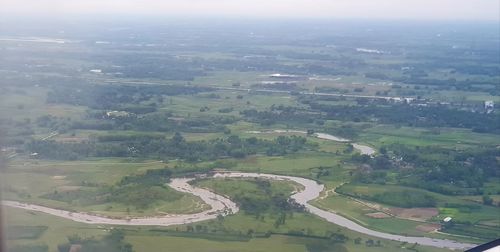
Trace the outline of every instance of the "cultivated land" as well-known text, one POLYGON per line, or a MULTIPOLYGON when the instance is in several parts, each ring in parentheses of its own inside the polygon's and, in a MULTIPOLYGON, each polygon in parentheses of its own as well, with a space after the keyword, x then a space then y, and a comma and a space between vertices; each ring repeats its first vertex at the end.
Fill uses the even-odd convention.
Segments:
MULTIPOLYGON (((334 212, 368 229, 391 234, 447 239, 465 243, 482 243, 500 237, 499 112, 484 109, 484 101, 500 102, 499 79, 498 39, 490 25, 471 30, 449 26, 440 31, 447 39, 436 39, 434 28, 422 28, 418 34, 407 33, 409 27, 397 26, 374 35, 353 23, 349 30, 321 23, 316 32, 298 24, 302 39, 297 40, 296 32, 270 27, 268 31, 257 24, 235 28, 185 29, 180 25, 160 28, 146 25, 136 40, 129 37, 137 30, 105 31, 95 27, 73 27, 67 30, 91 29, 96 36, 64 34, 65 43, 55 43, 50 32, 38 27, 44 40, 27 39, 26 31, 7 29, 0 37, 0 46, 5 57, 0 66, 0 106, 3 166, 1 172, 2 199, 34 204, 74 212, 85 212, 123 220, 170 214, 198 214, 211 209, 200 197, 170 188, 167 184, 178 178, 220 170, 276 174, 314 179, 325 186, 319 197, 308 203, 323 210, 334 212), (404 35, 394 39, 394 30, 404 35), (250 30, 259 36, 249 36, 250 30)), ((10 249, 14 251, 59 251, 58 245, 68 243, 109 242, 108 237, 121 229, 120 247, 130 244, 137 252, 157 250, 198 251, 447 251, 440 248, 397 242, 365 235, 328 222, 288 200, 292 192, 303 189, 297 183, 247 179, 215 179, 203 176, 190 183, 227 196, 239 206, 239 212, 200 222, 163 227, 84 224, 33 211, 5 207, 10 249)))

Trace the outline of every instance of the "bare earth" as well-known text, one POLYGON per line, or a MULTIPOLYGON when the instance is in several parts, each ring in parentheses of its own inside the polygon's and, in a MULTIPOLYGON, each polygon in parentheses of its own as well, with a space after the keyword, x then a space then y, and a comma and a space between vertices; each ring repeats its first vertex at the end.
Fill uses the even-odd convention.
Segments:
POLYGON ((436 208, 411 208, 407 209, 403 208, 390 208, 389 211, 391 213, 399 218, 412 220, 421 221, 426 221, 439 214, 439 210, 436 208))
POLYGON ((421 224, 423 225, 419 225, 415 228, 419 231, 425 232, 427 233, 434 232, 440 229, 441 227, 441 225, 437 224, 421 224))
POLYGON ((388 218, 392 217, 391 216, 382 212, 377 212, 373 213, 369 213, 365 215, 367 216, 378 219, 388 218))

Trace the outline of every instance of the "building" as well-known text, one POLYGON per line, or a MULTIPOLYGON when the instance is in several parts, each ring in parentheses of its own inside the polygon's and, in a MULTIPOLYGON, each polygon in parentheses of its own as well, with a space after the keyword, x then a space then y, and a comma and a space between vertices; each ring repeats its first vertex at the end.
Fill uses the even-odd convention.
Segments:
POLYGON ((486 112, 486 113, 490 113, 494 111, 494 102, 492 101, 485 101, 484 104, 484 108, 486 112))
POLYGON ((289 74, 284 74, 276 73, 268 76, 269 78, 281 80, 297 80, 295 81, 302 80, 306 80, 308 79, 304 76, 295 75, 289 74))
POLYGON ((113 118, 122 117, 128 117, 129 115, 129 113, 125 111, 109 111, 107 112, 106 113, 107 117, 113 118))

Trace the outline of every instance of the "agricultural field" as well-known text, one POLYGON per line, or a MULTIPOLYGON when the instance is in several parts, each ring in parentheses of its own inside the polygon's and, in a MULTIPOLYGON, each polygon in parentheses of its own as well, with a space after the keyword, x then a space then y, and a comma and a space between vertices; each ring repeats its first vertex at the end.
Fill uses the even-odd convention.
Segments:
POLYGON ((488 237, 493 237, 498 235, 493 227, 498 219, 498 211, 495 207, 481 206, 479 201, 475 203, 459 197, 447 197, 443 195, 423 190, 389 185, 380 186, 374 185, 346 184, 337 188, 337 194, 316 202, 319 207, 333 209, 342 214, 347 215, 363 224, 389 232, 396 232, 417 235, 425 235, 439 237, 444 235, 440 232, 436 232, 441 226, 441 220, 449 216, 460 223, 470 222, 476 224, 476 229, 484 229, 484 233, 490 233, 488 237), (491 222, 490 226, 482 224, 491 222))

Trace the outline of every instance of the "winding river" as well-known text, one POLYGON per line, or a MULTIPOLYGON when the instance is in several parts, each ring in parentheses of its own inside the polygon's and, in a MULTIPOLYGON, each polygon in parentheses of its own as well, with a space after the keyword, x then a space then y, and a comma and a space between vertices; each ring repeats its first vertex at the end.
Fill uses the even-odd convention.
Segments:
MULTIPOLYGON (((181 214, 125 219, 119 219, 96 215, 91 213, 77 212, 73 212, 36 205, 12 201, 2 201, 3 205, 11 207, 40 212, 79 222, 91 224, 127 225, 148 226, 167 226, 191 223, 207 220, 214 219, 219 215, 227 215, 235 213, 239 211, 237 204, 228 198, 214 193, 206 189, 191 186, 188 182, 192 181, 195 178, 174 178, 168 185, 178 191, 192 194, 198 196, 212 208, 199 213, 191 214, 181 214)), ((416 237, 396 235, 372 230, 364 227, 346 218, 332 212, 320 209, 308 203, 308 202, 317 198, 324 189, 324 185, 320 184, 313 180, 299 177, 257 173, 228 172, 214 173, 213 178, 260 178, 272 180, 281 180, 292 181, 303 185, 304 189, 291 195, 291 198, 306 208, 311 213, 320 217, 327 221, 354 231, 380 238, 424 245, 442 248, 459 249, 466 249, 474 246, 475 244, 461 243, 445 239, 438 239, 423 237, 416 237)))
MULTIPOLYGON (((311 136, 313 136, 317 138, 327 140, 344 143, 348 143, 352 142, 352 140, 324 133, 315 133, 311 136)), ((248 131, 245 133, 255 134, 278 133, 284 133, 303 134, 307 134, 307 132, 306 131, 298 130, 287 130, 275 129, 277 130, 255 131, 248 131)), ((369 146, 357 143, 352 143, 354 149, 358 150, 361 154, 373 156, 376 152, 375 149, 369 146)))

